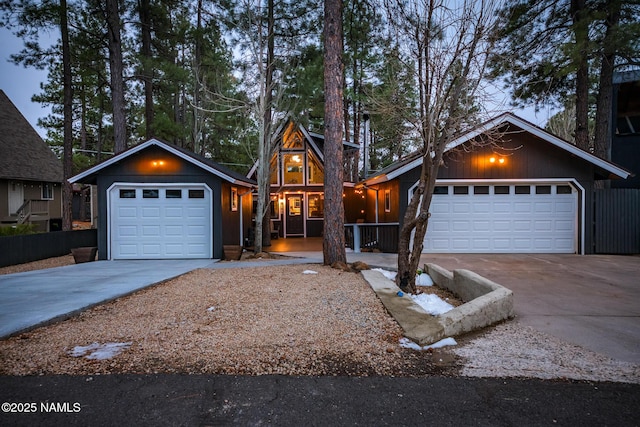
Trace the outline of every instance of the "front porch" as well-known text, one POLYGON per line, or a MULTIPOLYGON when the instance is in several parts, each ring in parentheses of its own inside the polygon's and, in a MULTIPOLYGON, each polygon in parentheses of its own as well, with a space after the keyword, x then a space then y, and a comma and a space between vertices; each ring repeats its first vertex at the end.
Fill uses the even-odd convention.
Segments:
MULTIPOLYGON (((399 223, 353 223, 351 224, 345 224, 345 244, 346 248, 351 249, 356 253, 368 251, 369 252, 374 251, 386 253, 397 253, 399 223)), ((270 252, 323 252, 323 237, 291 237, 281 238, 271 239, 271 245, 263 248, 270 252)))

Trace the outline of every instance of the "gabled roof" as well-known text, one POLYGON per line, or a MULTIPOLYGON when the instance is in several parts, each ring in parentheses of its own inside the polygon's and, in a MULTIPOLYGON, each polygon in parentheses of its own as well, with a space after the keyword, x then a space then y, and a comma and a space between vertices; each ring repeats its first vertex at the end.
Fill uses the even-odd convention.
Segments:
MULTIPOLYGON (((295 124, 301 131, 308 143, 312 148, 316 156, 324 163, 324 135, 312 132, 308 130, 301 124, 295 124)), ((280 139, 283 132, 284 133, 291 120, 284 122, 277 131, 280 139)), ((350 149, 359 149, 358 144, 351 143, 343 140, 343 147, 350 149)), ((247 174, 247 176, 253 176, 257 169, 258 164, 257 160, 247 174)))
POLYGON ((21 113, 1 89, 0 91, 0 179, 8 179, 51 182, 63 182, 63 168, 62 163, 21 113))
MULTIPOLYGON (((633 174, 619 166, 593 155, 533 124, 511 113, 504 113, 488 121, 469 131, 463 133, 452 140, 447 146, 446 151, 451 150, 465 143, 482 134, 506 125, 514 126, 574 155, 586 161, 618 178, 625 179, 633 174)), ((365 184, 379 183, 391 180, 421 165, 422 161, 422 155, 418 152, 410 155, 406 158, 396 162, 364 180, 365 184)))
POLYGON ((94 180, 96 175, 102 170, 122 160, 151 146, 156 146, 188 162, 233 184, 250 187, 256 184, 254 181, 211 160, 170 143, 164 142, 154 138, 120 153, 105 161, 88 169, 81 173, 69 179, 70 183, 79 182, 89 182, 94 180))

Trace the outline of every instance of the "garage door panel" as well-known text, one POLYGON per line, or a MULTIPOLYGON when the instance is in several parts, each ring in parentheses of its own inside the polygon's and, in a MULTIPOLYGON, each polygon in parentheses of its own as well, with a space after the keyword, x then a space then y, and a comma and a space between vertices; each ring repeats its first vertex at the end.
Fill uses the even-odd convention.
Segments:
POLYGON ((137 211, 136 207, 119 207, 118 210, 117 215, 121 218, 136 218, 137 216, 137 211))
POLYGON ((550 186, 551 194, 543 193, 537 194, 534 185, 531 192, 517 195, 512 188, 509 194, 496 194, 494 185, 487 185, 490 192, 481 194, 454 194, 452 184, 447 194, 434 194, 432 203, 431 216, 424 244, 424 252, 477 252, 481 253, 494 252, 508 253, 512 252, 531 253, 575 253, 577 243, 578 200, 576 191, 571 194, 556 194, 555 185, 550 186))
POLYGON ((452 212, 455 214, 466 214, 471 212, 471 206, 469 202, 465 202, 459 203, 461 202, 457 203, 454 203, 453 206, 452 212))
POLYGON ((142 235, 145 236, 160 236, 160 226, 158 225, 153 225, 155 226, 149 225, 143 225, 142 228, 142 235))
POLYGON ((549 232, 553 231, 553 221, 551 220, 536 220, 535 223, 534 228, 536 232, 549 232))
POLYGON ((184 235, 184 227, 181 225, 169 225, 165 227, 165 235, 168 236, 175 236, 179 237, 183 235, 184 235))
POLYGON ((141 210, 141 218, 148 220, 159 219, 160 217, 160 208, 156 207, 143 207, 141 210))
POLYGON ((167 207, 165 210, 165 217, 170 219, 174 218, 181 219, 184 217, 184 212, 182 208, 183 207, 167 207))
POLYGON ((122 237, 135 237, 137 234, 137 227, 135 226, 119 226, 117 230, 117 234, 122 237))
POLYGON ((131 184, 116 185, 110 189, 110 258, 115 259, 151 259, 174 258, 210 258, 212 254, 212 227, 211 192, 201 185, 190 185, 180 188, 173 185, 161 184, 151 186, 131 184), (195 190, 200 197, 195 198, 177 197, 178 194, 186 195, 188 190, 195 190), (153 198, 142 198, 143 194, 154 194, 153 198), (121 192, 121 187, 128 191, 121 192), (127 197, 119 197, 124 193, 127 197))

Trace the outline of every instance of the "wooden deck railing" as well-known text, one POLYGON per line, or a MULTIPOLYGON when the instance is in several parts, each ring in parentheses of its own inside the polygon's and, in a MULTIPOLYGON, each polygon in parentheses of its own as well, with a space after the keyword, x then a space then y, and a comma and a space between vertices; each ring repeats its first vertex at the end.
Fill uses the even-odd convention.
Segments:
POLYGON ((50 219, 49 206, 49 200, 26 200, 17 211, 18 220, 18 224, 30 223, 34 221, 45 221, 50 219))
POLYGON ((345 232, 346 246, 354 250, 354 252, 360 252, 364 250, 377 250, 387 253, 397 253, 398 247, 399 223, 353 223, 351 224, 345 224, 345 232))

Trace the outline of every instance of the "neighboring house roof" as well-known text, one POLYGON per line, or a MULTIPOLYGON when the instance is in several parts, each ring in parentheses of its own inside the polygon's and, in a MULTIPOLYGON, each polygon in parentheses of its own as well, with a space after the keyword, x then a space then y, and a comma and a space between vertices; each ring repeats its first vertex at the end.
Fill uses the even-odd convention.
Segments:
POLYGON ((0 90, 0 179, 52 182, 63 182, 63 165, 50 148, 6 95, 4 91, 0 90))
MULTIPOLYGON (((463 133, 451 141, 447 146, 445 152, 453 149, 465 143, 482 134, 505 125, 512 125, 576 156, 586 161, 618 178, 625 179, 633 175, 630 171, 589 153, 566 141, 527 121, 510 113, 504 113, 469 131, 463 133)), ((422 161, 422 156, 420 152, 416 152, 394 163, 365 179, 364 184, 379 183, 389 181, 421 165, 422 161)))
POLYGON ((249 179, 243 175, 227 168, 211 160, 170 143, 164 142, 157 139, 150 139, 150 140, 124 151, 105 161, 88 169, 81 173, 69 179, 70 183, 79 182, 93 182, 97 174, 102 170, 126 158, 151 146, 157 146, 178 157, 233 184, 250 187, 256 185, 255 181, 249 179))

